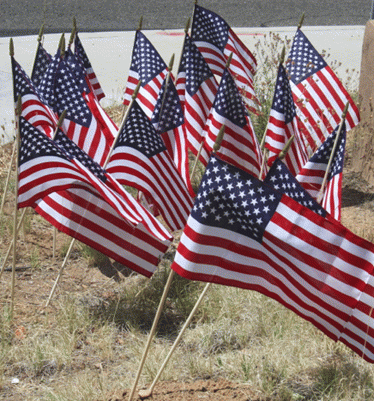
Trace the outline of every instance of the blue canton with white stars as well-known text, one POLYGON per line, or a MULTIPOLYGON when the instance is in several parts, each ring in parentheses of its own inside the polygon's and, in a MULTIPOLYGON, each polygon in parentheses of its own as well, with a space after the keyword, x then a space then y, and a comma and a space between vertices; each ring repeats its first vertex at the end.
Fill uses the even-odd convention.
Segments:
POLYGON ((141 80, 141 85, 144 86, 149 82, 167 67, 165 63, 160 56, 154 47, 141 31, 137 31, 135 41, 132 57, 132 62, 130 68, 131 70, 136 71, 139 75, 139 80, 141 80))
POLYGON ((81 42, 78 36, 78 34, 76 34, 74 41, 74 52, 76 57, 82 68, 87 69, 92 68, 91 64, 89 60, 81 42))
POLYGON ((75 77, 76 83, 79 87, 81 93, 85 92, 89 94, 90 90, 87 84, 85 77, 85 72, 82 66, 77 58, 70 49, 68 49, 65 54, 65 58, 64 59, 66 63, 69 67, 72 73, 75 77))
POLYGON ((41 93, 46 103, 56 112, 60 115, 65 110, 67 110, 66 118, 74 122, 83 126, 89 127, 92 117, 91 113, 83 97, 80 89, 75 81, 75 78, 66 62, 61 58, 59 50, 53 59, 39 87, 41 93))
POLYGON ((276 190, 289 196, 302 205, 308 208, 314 212, 324 217, 326 216, 326 212, 321 205, 317 203, 301 185, 296 179, 290 172, 283 162, 278 159, 277 158, 272 165, 264 181, 264 182, 271 186, 276 190))
POLYGON ((297 85, 298 83, 312 75, 327 65, 325 61, 312 45, 300 29, 298 29, 293 41, 292 47, 286 64, 287 70, 291 80, 297 85))
POLYGON ((50 63, 52 58, 50 54, 45 50, 40 42, 39 42, 36 55, 32 73, 31 78, 35 86, 38 87, 41 81, 43 76, 47 69, 50 63))
POLYGON ((230 27, 229 26, 224 19, 215 13, 200 6, 196 4, 195 5, 192 28, 191 33, 191 37, 193 41, 204 41, 210 43, 214 45, 223 52, 228 40, 229 31, 230 27))
POLYGON ((137 103, 138 102, 133 102, 124 126, 119 136, 115 147, 124 146, 132 147, 144 155, 149 158, 166 150, 165 145, 160 136, 155 130, 151 122, 137 103))
POLYGON ((200 52, 189 36, 186 36, 183 55, 182 59, 182 63, 184 63, 184 69, 186 72, 186 89, 188 93, 192 96, 198 91, 203 82, 214 76, 209 66, 200 52))
POLYGON ((152 117, 152 123, 157 124, 157 133, 163 133, 180 126, 184 123, 184 115, 179 99, 177 91, 174 84, 171 79, 169 79, 165 94, 166 80, 165 79, 159 93, 158 97, 152 117))
POLYGON ((13 84, 14 102, 17 102, 19 96, 23 97, 24 95, 31 94, 39 95, 38 91, 25 72, 20 65, 19 65, 12 56, 11 62, 12 60, 13 80, 13 84))
POLYGON ((78 160, 99 179, 104 182, 106 181, 106 173, 104 169, 96 162, 82 150, 71 140, 59 129, 55 136, 54 140, 70 157, 78 160))
MULTIPOLYGON (((345 143, 346 139, 346 128, 345 122, 340 133, 340 134, 335 152, 328 177, 328 181, 335 175, 342 173, 343 169, 344 161, 345 143)), ((335 140, 339 127, 338 125, 332 133, 331 133, 317 150, 310 160, 310 162, 328 164, 334 144, 335 140)))
POLYGON ((296 115, 296 107, 293 100, 292 93, 287 74, 285 68, 281 64, 278 70, 278 74, 276 83, 272 108, 285 116, 285 123, 287 124, 293 120, 296 115))
POLYGON ((202 180, 194 205, 191 215, 201 223, 210 226, 222 228, 247 236, 259 242, 262 241, 263 234, 277 207, 282 195, 260 181, 251 175, 221 160, 213 154, 209 162, 202 180))
POLYGON ((65 159, 70 161, 71 158, 61 149, 49 138, 44 134, 34 127, 26 120, 22 116, 20 119, 20 137, 21 141, 19 151, 19 163, 20 167, 22 164, 39 157, 46 156, 54 156, 65 159))
POLYGON ((234 80, 229 71, 225 68, 219 87, 213 106, 213 107, 217 113, 241 127, 245 126, 247 122, 246 118, 247 112, 245 107, 241 96, 238 90, 234 80))

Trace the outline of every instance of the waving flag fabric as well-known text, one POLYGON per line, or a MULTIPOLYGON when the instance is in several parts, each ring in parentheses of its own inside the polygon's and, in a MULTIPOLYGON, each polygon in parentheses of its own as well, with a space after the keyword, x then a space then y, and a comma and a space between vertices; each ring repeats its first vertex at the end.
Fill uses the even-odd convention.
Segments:
POLYGON ((239 167, 248 172, 258 177, 261 171, 262 159, 262 153, 250 119, 241 97, 233 79, 228 69, 226 69, 223 74, 207 123, 204 129, 203 136, 205 137, 204 150, 207 152, 202 152, 202 158, 204 158, 204 166, 208 161, 207 155, 211 153, 218 134, 221 127, 225 124, 225 133, 220 148, 216 153, 225 161, 239 167))
POLYGON ((84 70, 87 82, 92 89, 93 93, 98 101, 105 97, 104 91, 103 91, 91 64, 86 53, 77 32, 74 38, 74 53, 80 65, 84 70))
POLYGON ((214 74, 222 76, 228 59, 232 53, 232 59, 229 68, 242 95, 246 103, 253 111, 257 110, 259 104, 253 86, 253 77, 256 71, 257 65, 256 59, 234 32, 223 18, 213 12, 195 4, 191 33, 191 38, 199 49, 214 74))
POLYGON ((22 109, 21 116, 25 118, 28 122, 37 128, 42 132, 49 137, 52 137, 57 123, 57 119, 52 109, 42 102, 40 93, 23 69, 13 57, 11 58, 13 77, 13 84, 14 102, 17 103, 19 95, 21 97, 22 109))
POLYGON ((43 79, 39 88, 44 99, 51 108, 59 115, 65 110, 67 111, 62 127, 63 132, 91 157, 101 165, 103 165, 106 159, 114 139, 114 132, 110 127, 102 125, 94 116, 83 97, 82 88, 68 65, 58 51, 51 63, 46 74, 43 79))
POLYGON ((61 148, 53 141, 40 132, 21 117, 20 125, 21 141, 19 156, 19 188, 18 195, 20 208, 34 205, 35 201, 55 192, 70 188, 82 188, 102 197, 121 217, 135 225, 141 222, 154 235, 162 240, 169 239, 170 235, 162 225, 155 219, 120 186, 110 179, 103 169, 95 162, 90 162, 88 157, 73 144, 69 148, 68 141, 63 141, 65 148, 61 148), (68 152, 64 151, 68 147, 68 152))
POLYGON ((192 211, 180 241, 172 268, 179 274, 190 279, 212 282, 255 290, 273 298, 313 324, 331 338, 343 342, 368 361, 374 362, 374 320, 369 314, 374 301, 369 295, 373 279, 374 245, 355 235, 338 223, 318 215, 287 196, 276 191, 251 175, 222 161, 213 154, 209 163, 192 211))
POLYGON ((62 132, 58 131, 54 140, 69 156, 83 165, 85 169, 78 165, 79 169, 96 189, 108 202, 115 202, 113 206, 116 210, 116 203, 125 201, 124 206, 130 214, 130 222, 133 214, 136 223, 141 222, 147 230, 157 238, 164 240, 170 238, 170 235, 160 222, 156 219, 139 203, 108 173, 97 163, 94 161, 62 132), (118 196, 123 199, 117 200, 118 196))
POLYGON ((100 197, 89 191, 79 188, 74 188, 53 193, 37 201, 34 205, 35 211, 52 224, 60 231, 90 246, 137 272, 149 277, 154 273, 162 256, 168 250, 169 241, 161 242, 152 235, 140 224, 135 227, 129 224, 116 213, 113 208, 100 197))
POLYGON ((349 102, 349 106, 346 118, 347 130, 351 129, 360 121, 359 110, 348 93, 333 71, 312 45, 302 31, 298 29, 295 35, 286 65, 287 70, 290 77, 292 90, 295 102, 298 107, 300 117, 312 136, 313 142, 309 144, 313 150, 320 146, 327 136, 339 122, 346 104, 349 102))
POLYGON ((191 195, 195 195, 191 185, 189 169, 188 151, 184 128, 184 114, 177 92, 176 88, 172 80, 166 78, 161 88, 151 120, 156 130, 161 136, 169 154, 176 166, 183 180, 191 195))
POLYGON ((188 36, 186 34, 181 62, 177 77, 176 83, 177 91, 181 100, 181 92, 184 96, 183 103, 184 101, 185 124, 185 131, 189 147, 193 154, 197 155, 203 139, 202 133, 205 125, 216 94, 218 89, 218 84, 212 72, 199 51, 188 36))
POLYGON ((153 200, 162 216, 172 231, 182 229, 190 212, 193 202, 182 179, 169 155, 161 138, 137 102, 133 102, 124 126, 118 137, 111 156, 106 167, 107 171, 122 184, 131 186, 141 191, 149 198, 153 200))
MULTIPOLYGON (((337 126, 302 169, 296 177, 300 183, 310 194, 313 198, 317 200, 319 196, 326 171, 339 128, 339 126, 337 126)), ((331 167, 327 179, 326 186, 324 190, 321 204, 336 220, 340 221, 341 217, 341 200, 342 180, 345 148, 346 136, 346 128, 344 123, 338 139, 337 147, 333 156, 331 167)))
POLYGON ((124 105, 128 106, 130 104, 132 95, 140 80, 141 86, 137 96, 137 100, 148 117, 151 118, 153 113, 162 84, 167 75, 168 71, 167 66, 153 45, 141 31, 137 29, 136 33, 128 79, 125 90, 124 97, 124 105))
POLYGON ((44 74, 46 71, 52 59, 52 56, 46 51, 41 42, 39 40, 32 71, 31 75, 31 79, 36 87, 38 87, 44 74))
POLYGON ((290 138, 294 135, 294 139, 284 159, 284 161, 291 173, 295 176, 305 164, 308 159, 308 154, 306 146, 306 140, 304 141, 305 134, 309 135, 304 127, 299 120, 296 114, 296 107, 293 100, 291 89, 287 75, 283 65, 279 65, 278 72, 275 88, 272 106, 270 110, 269 119, 265 134, 266 138, 265 142, 265 146, 269 151, 268 162, 269 166, 273 163, 283 149, 290 138))

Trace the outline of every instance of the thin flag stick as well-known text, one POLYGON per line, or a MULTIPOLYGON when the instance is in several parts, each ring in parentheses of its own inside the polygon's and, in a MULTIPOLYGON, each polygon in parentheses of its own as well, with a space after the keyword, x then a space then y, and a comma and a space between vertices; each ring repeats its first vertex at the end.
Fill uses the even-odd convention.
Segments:
MULTIPOLYGON (((8 250, 6 254, 4 259, 3 264, 0 271, 0 280, 1 278, 3 273, 5 269, 5 266, 8 261, 10 254, 10 253, 13 248, 13 243, 14 245, 13 238, 8 248, 8 250)), ((27 210, 25 207, 18 222, 17 229, 17 233, 18 233, 20 229, 24 218, 27 210)))
POLYGON ((10 314, 13 319, 14 306, 15 284, 16 259, 16 250, 17 228, 18 201, 18 155, 20 139, 20 117, 22 110, 21 101, 21 97, 19 94, 16 110, 15 123, 16 121, 16 150, 15 154, 16 162, 16 173, 15 196, 15 207, 14 211, 13 232, 13 253, 12 270, 11 293, 11 307, 10 314))
MULTIPOLYGON (((150 397, 153 391, 154 387, 162 373, 166 365, 180 341, 185 331, 189 325, 192 319, 195 314, 197 309, 200 305, 207 291, 212 283, 208 282, 205 286, 189 316, 186 321, 176 339, 172 347, 163 363, 158 372, 154 380, 149 389, 140 391, 139 395, 142 399, 150 397)), ((218 151, 221 145, 224 134, 225 125, 223 125, 220 130, 217 136, 216 142, 213 146, 213 151, 214 153, 218 151)), ((128 401, 131 401, 132 397, 131 395, 128 401)), ((172 274, 173 270, 172 269, 170 274, 172 274)))
POLYGON ((131 401, 133 398, 143 367, 152 341, 156 331, 157 325, 163 309, 167 296, 169 290, 176 271, 172 270, 171 269, 161 298, 159 304, 148 338, 138 369, 134 383, 131 391, 129 397, 129 401, 131 401))
POLYGON ((9 165, 9 167, 5 185, 2 201, 0 211, 0 219, 3 213, 3 209, 5 204, 6 196, 8 190, 10 178, 12 170, 12 167, 15 155, 16 147, 16 142, 15 140, 13 147, 11 159, 9 165))
POLYGON ((338 130, 329 159, 325 173, 320 190, 317 197, 317 202, 320 203, 322 201, 327 180, 330 170, 333 159, 337 146, 340 135, 342 130, 349 105, 348 101, 343 111, 340 124, 338 130))
POLYGON ((138 394, 142 400, 151 396, 154 388, 163 371, 169 360, 179 343, 185 331, 189 325, 196 311, 204 297, 207 291, 212 283, 210 282, 205 285, 205 286, 189 316, 184 324, 164 361, 159 370, 153 382, 149 388, 145 390, 140 390, 138 394))

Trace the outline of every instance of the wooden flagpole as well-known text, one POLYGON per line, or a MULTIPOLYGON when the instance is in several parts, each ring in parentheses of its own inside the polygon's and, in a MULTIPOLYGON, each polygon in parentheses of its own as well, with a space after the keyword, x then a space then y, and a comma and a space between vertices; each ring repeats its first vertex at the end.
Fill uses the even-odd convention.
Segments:
POLYGON ((16 140, 13 145, 13 148, 11 158, 9 165, 8 172, 4 189, 1 206, 0 211, 0 219, 3 213, 3 209, 5 204, 6 196, 8 190, 10 178, 12 170, 12 167, 15 155, 16 147, 16 140))
MULTIPOLYGON (((61 277, 66 265, 72 251, 73 247, 74 246, 76 239, 74 238, 72 240, 66 254, 63 262, 60 268, 60 270, 51 291, 49 297, 45 305, 45 307, 48 307, 53 296, 61 277)), ((117 134, 103 166, 104 169, 108 162, 117 141, 120 133, 125 123, 127 118, 128 112, 131 108, 130 106, 125 114, 117 134)), ((137 95, 140 87, 140 88, 141 82, 139 82, 132 95, 132 102, 134 101, 137 95)), ((61 121, 59 120, 59 122, 62 125, 63 118, 61 119, 62 116, 64 117, 65 116, 65 113, 64 113, 64 116, 62 114, 61 117, 60 117, 61 121)))
POLYGON ((326 184, 327 180, 330 170, 332 162, 334 157, 338 142, 343 126, 348 109, 349 105, 349 102, 347 102, 342 114, 341 120, 336 136, 330 156, 321 187, 317 197, 317 202, 320 204, 323 198, 326 184))
MULTIPOLYGON (((212 283, 208 282, 205 286, 189 316, 183 326, 166 358, 163 363, 158 372, 154 380, 149 389, 139 391, 139 395, 142 399, 150 397, 152 394, 154 387, 162 373, 166 365, 180 341, 185 331, 189 325, 192 319, 195 314, 197 309, 200 305, 205 295, 212 283)), ((213 146, 213 151, 214 153, 218 151, 221 145, 222 140, 224 135, 225 125, 223 125, 220 130, 217 136, 215 144, 213 146)), ((133 400, 132 399, 133 393, 135 391, 136 383, 134 384, 133 391, 130 395, 129 401, 133 400)), ((174 270, 171 270, 169 277, 174 274, 174 270)), ((144 365, 145 356, 143 354, 144 360, 142 360, 144 365)), ((141 374, 138 372, 138 376, 141 374)))
POLYGON ((17 104, 16 109, 15 117, 16 131, 16 140, 15 138, 16 146, 16 150, 15 154, 16 162, 16 172, 15 195, 14 210, 13 233, 13 253, 12 270, 11 293, 11 305, 10 314, 13 319, 14 306, 15 284, 16 259, 16 251, 17 229, 17 225, 18 203, 18 158, 20 138, 20 117, 22 110, 21 100, 21 96, 19 95, 17 104))

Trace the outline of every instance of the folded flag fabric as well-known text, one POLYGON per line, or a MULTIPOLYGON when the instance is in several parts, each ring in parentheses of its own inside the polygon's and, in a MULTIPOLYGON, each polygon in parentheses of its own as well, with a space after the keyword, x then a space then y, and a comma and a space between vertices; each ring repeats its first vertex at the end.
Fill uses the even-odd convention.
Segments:
POLYGON ((184 277, 191 279, 212 282, 255 290, 275 299, 312 323, 332 339, 343 342, 370 362, 374 362, 374 321, 370 315, 374 302, 368 291, 373 280, 374 245, 353 234, 339 223, 322 217, 287 196, 275 190, 251 175, 226 163, 213 154, 204 176, 192 211, 185 228, 171 268, 184 277))

